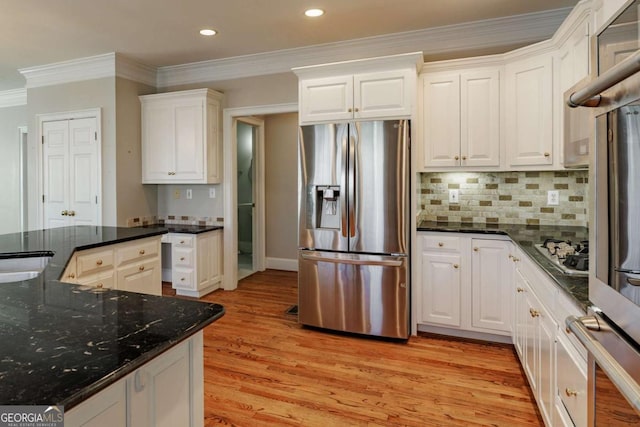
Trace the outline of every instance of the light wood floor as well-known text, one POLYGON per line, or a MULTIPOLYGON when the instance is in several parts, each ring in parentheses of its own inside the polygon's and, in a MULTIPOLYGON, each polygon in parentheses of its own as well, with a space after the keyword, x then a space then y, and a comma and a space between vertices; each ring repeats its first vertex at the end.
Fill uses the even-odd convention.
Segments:
POLYGON ((269 270, 242 280, 236 291, 216 291, 203 299, 225 305, 226 315, 204 331, 205 382, 205 426, 217 424, 247 426, 279 425, 318 426, 348 426, 357 425, 380 426, 400 425, 415 426, 543 426, 512 346, 453 340, 430 336, 413 337, 407 342, 391 342, 324 332, 299 326, 295 316, 285 314, 286 309, 297 302, 296 273, 269 270))

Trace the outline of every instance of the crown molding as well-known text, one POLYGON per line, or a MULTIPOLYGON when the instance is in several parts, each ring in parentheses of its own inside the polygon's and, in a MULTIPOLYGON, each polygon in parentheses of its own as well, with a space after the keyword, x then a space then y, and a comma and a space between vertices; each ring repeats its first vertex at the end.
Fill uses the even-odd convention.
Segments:
POLYGON ((99 55, 27 68, 18 70, 26 79, 26 88, 33 88, 110 77, 118 76, 156 87, 156 68, 142 64, 115 52, 99 55))
POLYGON ((411 69, 415 72, 419 72, 423 64, 423 52, 412 52, 404 54, 391 55, 380 57, 327 63, 315 66, 306 66, 293 68, 292 70, 299 78, 336 76, 334 75, 347 74, 367 72, 374 69, 378 71, 405 69, 411 69))
POLYGON ((157 88, 164 88, 175 86, 289 72, 294 68, 326 63, 368 58, 374 56, 384 56, 407 52, 422 51, 425 56, 459 51, 464 52, 507 45, 531 43, 551 38, 572 9, 562 8, 553 10, 433 28, 306 47, 171 66, 159 67, 157 77, 157 88))
POLYGON ((26 105, 27 103, 27 94, 26 89, 14 89, 12 90, 0 91, 0 108, 19 106, 26 105))

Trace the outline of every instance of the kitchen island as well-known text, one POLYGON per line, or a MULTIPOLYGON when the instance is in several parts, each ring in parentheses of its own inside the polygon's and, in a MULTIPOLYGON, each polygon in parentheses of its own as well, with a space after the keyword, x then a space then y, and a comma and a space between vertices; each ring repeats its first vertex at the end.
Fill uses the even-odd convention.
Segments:
MULTIPOLYGON (((3 343, 0 350, 0 402, 5 405, 63 405, 67 413, 93 395, 126 380, 136 392, 152 387, 154 377, 142 369, 189 341, 190 356, 197 366, 187 366, 187 372, 201 373, 194 383, 200 386, 193 398, 196 408, 195 414, 202 410, 202 377, 202 329, 222 316, 225 310, 221 305, 108 289, 68 284, 58 280, 75 250, 82 250, 161 235, 168 231, 163 228, 127 228, 80 226, 0 235, 0 259, 40 256, 50 257, 49 262, 39 276, 26 280, 0 284, 0 339, 3 343)), ((202 420, 194 419, 191 409, 191 425, 202 425, 202 420)), ((130 411, 132 401, 121 406, 130 411)))

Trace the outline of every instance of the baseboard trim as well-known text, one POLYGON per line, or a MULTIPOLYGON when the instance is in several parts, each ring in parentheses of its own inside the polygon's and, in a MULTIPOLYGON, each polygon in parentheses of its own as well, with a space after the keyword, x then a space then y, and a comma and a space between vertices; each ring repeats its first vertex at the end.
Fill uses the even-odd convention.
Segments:
POLYGON ((290 259, 278 258, 266 257, 266 268, 269 269, 281 270, 290 271, 298 271, 298 259, 290 259))

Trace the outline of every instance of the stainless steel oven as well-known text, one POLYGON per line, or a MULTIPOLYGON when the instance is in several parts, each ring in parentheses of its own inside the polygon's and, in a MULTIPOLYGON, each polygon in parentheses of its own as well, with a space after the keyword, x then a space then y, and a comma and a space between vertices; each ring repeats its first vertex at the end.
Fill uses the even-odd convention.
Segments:
POLYGON ((579 320, 567 318, 567 324, 589 351, 589 386, 590 404, 588 417, 591 425, 640 425, 640 326, 640 18, 640 0, 628 1, 625 7, 602 31, 595 35, 592 49, 597 77, 585 86, 568 96, 567 105, 591 112, 595 139, 590 156, 590 180, 592 188, 590 200, 590 244, 589 299, 594 305, 594 315, 579 320))

